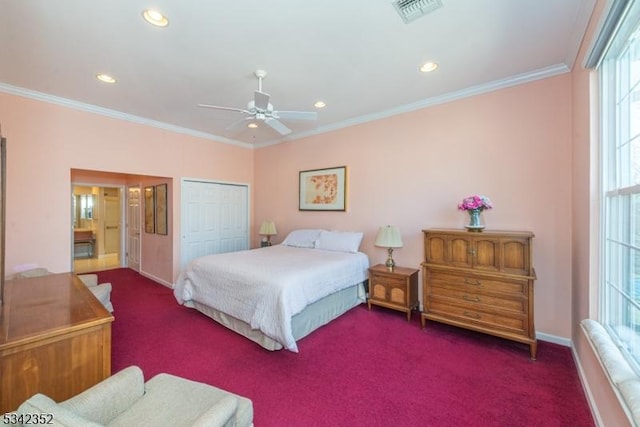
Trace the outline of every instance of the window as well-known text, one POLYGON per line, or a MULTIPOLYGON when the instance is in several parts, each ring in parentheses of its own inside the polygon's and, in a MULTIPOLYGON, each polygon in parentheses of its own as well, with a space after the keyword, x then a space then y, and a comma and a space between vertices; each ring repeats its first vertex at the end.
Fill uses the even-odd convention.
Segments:
POLYGON ((602 239, 601 269, 602 273, 600 316, 603 323, 636 370, 640 374, 640 26, 640 17, 635 9, 640 9, 636 3, 623 14, 622 23, 613 37, 601 64, 601 87, 602 137, 601 141, 602 239))

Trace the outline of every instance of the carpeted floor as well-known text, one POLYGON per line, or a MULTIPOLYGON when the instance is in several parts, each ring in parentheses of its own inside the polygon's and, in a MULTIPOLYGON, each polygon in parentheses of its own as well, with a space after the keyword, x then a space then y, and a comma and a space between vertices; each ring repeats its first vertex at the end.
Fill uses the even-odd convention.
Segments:
POLYGON ((298 354, 286 351, 270 352, 219 325, 196 311, 177 305, 171 290, 127 269, 99 272, 100 282, 111 282, 113 286, 112 301, 115 308, 112 340, 114 373, 129 365, 140 365, 148 378, 162 371, 214 385, 250 398, 254 405, 256 427, 283 426, 594 426, 569 348, 540 341, 537 361, 530 361, 528 346, 432 322, 423 331, 416 313, 410 323, 402 313, 375 307, 370 313, 363 304, 300 341, 298 354))

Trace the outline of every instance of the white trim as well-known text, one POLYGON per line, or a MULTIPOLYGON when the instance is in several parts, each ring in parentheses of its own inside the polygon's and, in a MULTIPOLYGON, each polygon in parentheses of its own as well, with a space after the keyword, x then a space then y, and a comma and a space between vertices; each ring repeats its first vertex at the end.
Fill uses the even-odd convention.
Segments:
POLYGON ((18 87, 0 83, 0 92, 1 92, 36 100, 91 113, 152 127, 222 143, 239 146, 245 148, 253 148, 253 144, 235 140, 212 134, 141 117, 121 112, 56 96, 18 87))
POLYGON ((158 277, 143 271, 144 270, 140 270, 139 274, 160 284, 169 288, 169 289, 173 289, 173 284, 170 283, 158 277))
POLYGON ((538 340, 552 343, 560 345, 567 347, 571 347, 571 340, 568 338, 561 337, 544 333, 537 332, 536 337, 538 340))
POLYGON ((569 67, 565 64, 557 64, 545 68, 499 80, 493 81, 468 88, 396 107, 387 110, 358 117, 329 125, 319 127, 313 130, 294 134, 284 138, 255 144, 254 147, 259 148, 274 145, 287 141, 291 141, 373 121, 433 106, 487 93, 502 89, 543 79, 567 73, 571 71, 569 67))
POLYGON ((592 14, 595 8, 596 0, 585 0, 580 4, 578 13, 572 29, 569 46, 569 51, 565 57, 564 61, 571 70, 574 65, 581 46, 582 40, 585 34, 585 30, 588 26, 592 14))
MULTIPOLYGON (((574 362, 576 366, 581 384, 587 398, 591 413, 597 426, 599 427, 604 425, 603 421, 594 396, 587 380, 587 376, 582 366, 581 361, 577 352, 574 346, 572 344, 571 349, 574 362)), ((592 349, 593 351, 593 346, 589 343, 592 349)))
POLYGON ((75 101, 22 88, 0 83, 0 91, 11 94, 110 117, 200 138, 251 149, 270 146, 285 142, 292 141, 349 127, 417 110, 466 98, 567 73, 572 69, 566 64, 562 63, 514 76, 478 85, 457 91, 403 105, 379 112, 365 115, 355 118, 324 126, 308 131, 293 134, 286 137, 253 144, 235 140, 199 131, 165 123, 75 101))

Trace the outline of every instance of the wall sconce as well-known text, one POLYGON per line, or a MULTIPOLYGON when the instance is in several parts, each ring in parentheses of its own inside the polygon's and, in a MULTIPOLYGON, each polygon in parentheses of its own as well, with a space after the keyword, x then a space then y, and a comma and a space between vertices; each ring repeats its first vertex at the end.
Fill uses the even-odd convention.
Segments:
POLYGON ((395 266, 395 262, 392 257, 393 249, 402 247, 403 245, 399 228, 396 226, 387 225, 379 228, 377 236, 374 245, 380 247, 384 247, 388 249, 388 257, 385 264, 390 271, 393 271, 395 266))
POLYGON ((262 222, 259 233, 260 235, 264 236, 261 243, 261 247, 271 246, 272 244, 270 240, 271 236, 277 234, 275 223, 272 221, 266 221, 266 220, 262 222))

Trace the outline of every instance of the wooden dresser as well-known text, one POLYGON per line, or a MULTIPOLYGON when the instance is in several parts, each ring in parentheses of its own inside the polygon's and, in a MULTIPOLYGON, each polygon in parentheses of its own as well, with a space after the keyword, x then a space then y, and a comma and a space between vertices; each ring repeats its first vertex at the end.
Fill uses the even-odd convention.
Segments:
POLYGON ((111 375, 111 324, 113 317, 78 278, 72 272, 5 282, 5 299, 0 315, 0 414, 13 411, 25 400, 37 393, 43 393, 57 401, 68 399, 111 375))
POLYGON ((426 326, 427 319, 445 323, 528 344, 530 348, 531 359, 535 360, 537 349, 534 322, 534 300, 533 285, 536 278, 532 262, 532 247, 533 233, 527 232, 493 231, 474 232, 444 229, 424 229, 423 297, 422 328, 426 326))

